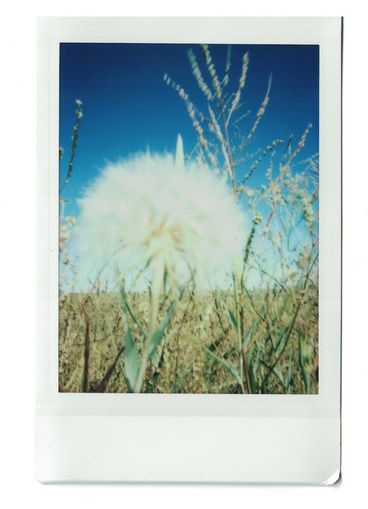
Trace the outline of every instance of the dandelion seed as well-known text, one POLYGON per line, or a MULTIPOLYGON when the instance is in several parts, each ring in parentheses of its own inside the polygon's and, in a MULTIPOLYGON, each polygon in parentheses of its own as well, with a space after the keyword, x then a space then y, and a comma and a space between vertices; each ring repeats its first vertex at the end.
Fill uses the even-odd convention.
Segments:
POLYGON ((233 272, 241 256, 245 235, 245 216, 226 184, 215 177, 208 168, 199 167, 195 162, 184 165, 182 143, 179 137, 176 161, 172 155, 138 155, 124 162, 107 166, 100 176, 86 191, 85 195, 79 202, 81 212, 77 229, 77 243, 84 262, 93 263, 97 269, 105 263, 114 262, 126 278, 130 271, 145 269, 161 274, 160 279, 165 272, 175 281, 188 279, 190 273, 196 273, 198 280, 214 282, 233 272))

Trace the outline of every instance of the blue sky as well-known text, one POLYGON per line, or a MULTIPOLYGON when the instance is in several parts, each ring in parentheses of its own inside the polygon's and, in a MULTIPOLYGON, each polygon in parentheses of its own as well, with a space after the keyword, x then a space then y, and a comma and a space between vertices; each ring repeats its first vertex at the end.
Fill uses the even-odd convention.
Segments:
MULTIPOLYGON (((65 151, 61 164, 61 177, 66 175, 72 130, 75 120, 75 99, 82 99, 84 113, 74 165, 74 172, 69 184, 63 189, 63 198, 70 200, 65 214, 79 215, 76 200, 86 186, 96 177, 107 161, 116 161, 136 152, 148 149, 152 151, 174 151, 177 135, 181 132, 187 154, 194 147, 196 139, 192 125, 183 103, 176 93, 164 83, 163 76, 165 72, 188 92, 193 102, 204 110, 205 103, 191 70, 187 57, 187 50, 192 47, 201 62, 201 51, 198 45, 96 44, 67 44, 60 45, 60 145, 65 151)), ((232 69, 230 75, 230 87, 237 88, 242 58, 245 51, 249 51, 250 62, 246 84, 243 95, 244 111, 251 110, 250 122, 243 124, 249 129, 252 119, 264 97, 270 72, 273 77, 270 104, 250 147, 250 151, 265 146, 277 138, 287 139, 290 134, 295 134, 295 144, 309 122, 313 124, 306 146, 300 155, 300 160, 318 152, 319 84, 319 46, 281 45, 232 45, 232 69)), ((223 75, 227 48, 223 45, 211 45, 210 49, 219 75, 223 75)), ((253 185, 260 185, 265 175, 260 170, 254 177, 253 185)))

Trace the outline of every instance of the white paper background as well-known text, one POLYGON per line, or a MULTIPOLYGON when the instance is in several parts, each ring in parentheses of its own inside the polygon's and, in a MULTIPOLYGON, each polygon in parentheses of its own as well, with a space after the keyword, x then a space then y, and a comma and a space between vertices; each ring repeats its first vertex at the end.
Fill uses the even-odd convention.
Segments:
MULTIPOLYGON (((28 506, 64 508, 67 504, 73 507, 129 506, 140 507, 183 507, 190 504, 220 507, 231 504, 248 504, 260 507, 317 507, 328 504, 340 509, 359 500, 366 500, 367 417, 366 390, 368 348, 366 338, 367 237, 365 233, 368 216, 366 193, 368 179, 365 167, 367 106, 365 100, 368 67, 362 64, 363 50, 367 45, 366 19, 362 7, 351 3, 335 1, 332 15, 345 14, 344 91, 344 116, 345 122, 344 145, 344 229, 343 416, 343 478, 340 484, 329 489, 293 487, 209 486, 128 486, 41 486, 34 477, 34 420, 33 416, 35 378, 34 374, 35 314, 35 199, 35 70, 36 58, 35 35, 35 13, 46 15, 71 14, 86 14, 75 1, 64 0, 62 7, 41 1, 23 5, 22 9, 15 3, 5 9, 2 23, 0 52, 3 69, 7 70, 1 81, 2 122, 0 128, 2 142, 2 169, 1 201, 4 213, 0 216, 2 237, 6 243, 1 252, 3 314, 2 319, 2 365, 3 399, 0 441, 2 456, 2 487, 0 499, 8 507, 28 506)), ((184 5, 173 4, 168 11, 159 1, 145 4, 144 14, 209 14, 276 15, 303 14, 322 15, 331 14, 319 2, 312 0, 306 5, 297 5, 293 2, 263 3, 235 7, 230 3, 209 7, 188 0, 184 5)), ((100 15, 121 13, 121 3, 105 1, 103 5, 90 4, 88 14, 100 15)), ((124 6, 124 14, 138 14, 142 8, 139 1, 131 7, 124 6)))

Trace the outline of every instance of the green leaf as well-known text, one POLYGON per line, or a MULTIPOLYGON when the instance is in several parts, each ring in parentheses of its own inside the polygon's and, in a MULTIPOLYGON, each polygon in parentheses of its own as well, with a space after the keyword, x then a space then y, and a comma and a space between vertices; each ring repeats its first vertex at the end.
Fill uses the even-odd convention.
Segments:
POLYGON ((227 312, 231 323, 233 327, 237 332, 238 329, 238 324, 236 319, 232 311, 227 306, 227 312))
POLYGON ((153 334, 151 339, 149 351, 148 358, 151 359, 153 354, 160 344, 162 340, 169 325, 175 306, 175 302, 172 302, 170 305, 166 316, 157 330, 153 334))
POLYGON ((285 338, 287 335, 290 324, 289 324, 285 326, 280 333, 276 341, 276 345, 275 350, 276 353, 282 350, 283 342, 285 338))
POLYGON ((285 385, 282 373, 281 372, 278 368, 275 367, 273 370, 274 373, 280 381, 285 388, 285 385))
MULTIPOLYGON (((285 389, 285 385, 284 381, 283 376, 280 370, 274 366, 272 366, 268 364, 264 361, 260 359, 260 363, 266 367, 282 384, 285 389)), ((264 385, 264 380, 263 383, 264 385)))
POLYGON ((225 367, 241 386, 242 386, 242 382, 239 374, 237 370, 223 359, 215 354, 210 350, 206 347, 206 350, 209 355, 215 359, 225 367))
POLYGON ((252 326, 244 337, 243 340, 243 348, 247 349, 249 344, 252 337, 253 332, 253 328, 252 326))
POLYGON ((151 357, 151 361, 152 365, 155 369, 159 368, 162 363, 163 355, 163 348, 159 348, 159 346, 152 355, 151 357))
POLYGON ((151 384, 152 384, 151 388, 152 392, 155 392, 160 375, 160 371, 162 367, 164 358, 163 354, 164 352, 163 348, 158 348, 153 355, 152 362, 153 368, 154 368, 153 372, 151 376, 151 384))
POLYGON ((125 291, 123 287, 121 287, 121 289, 120 293, 123 304, 125 306, 126 310, 129 314, 139 329, 140 333, 142 334, 145 339, 146 335, 146 334, 141 325, 133 313, 128 303, 126 296, 125 291))
POLYGON ((130 328, 128 323, 126 320, 125 348, 124 365, 124 374, 130 391, 133 391, 138 376, 139 370, 139 364, 136 346, 133 340, 130 328))
POLYGON ((256 393, 258 389, 256 381, 254 367, 253 363, 254 349, 252 349, 247 353, 246 360, 246 367, 249 378, 251 393, 256 393))
POLYGON ((257 328, 260 321, 260 319, 259 319, 255 322, 254 322, 245 335, 242 342, 243 346, 243 348, 247 349, 253 337, 254 333, 254 332, 257 328))

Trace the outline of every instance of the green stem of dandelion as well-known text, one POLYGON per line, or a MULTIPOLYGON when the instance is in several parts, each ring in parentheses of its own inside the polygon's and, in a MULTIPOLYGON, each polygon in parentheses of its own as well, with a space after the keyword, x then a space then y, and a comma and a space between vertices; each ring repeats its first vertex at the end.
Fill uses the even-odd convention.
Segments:
POLYGON ((134 393, 140 393, 143 387, 145 374, 149 360, 152 340, 157 324, 157 318, 159 306, 159 299, 163 283, 164 269, 164 262, 160 259, 153 260, 153 276, 151 288, 150 316, 148 332, 143 353, 137 378, 134 388, 134 393))

